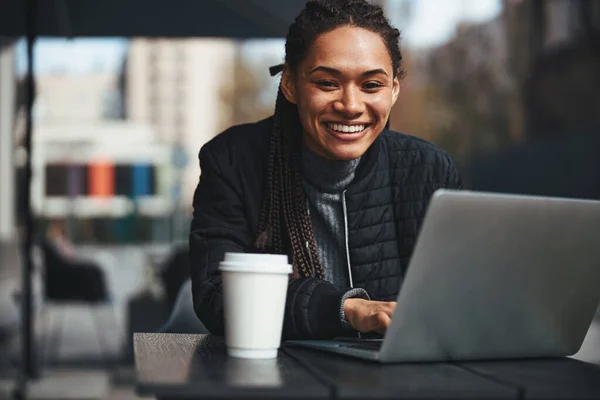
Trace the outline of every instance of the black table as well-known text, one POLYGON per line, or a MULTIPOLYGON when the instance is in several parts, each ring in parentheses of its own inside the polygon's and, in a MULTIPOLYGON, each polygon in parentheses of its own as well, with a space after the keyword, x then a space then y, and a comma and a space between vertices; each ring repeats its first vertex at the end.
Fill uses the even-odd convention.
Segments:
POLYGON ((227 357, 223 337, 204 335, 136 333, 134 337, 135 362, 138 394, 153 395, 163 399, 238 399, 242 398, 319 399, 403 399, 407 398, 430 399, 450 398, 507 399, 540 398, 546 399, 600 398, 600 366, 568 358, 557 359, 456 363, 401 364, 382 365, 333 354, 328 354, 302 348, 283 346, 276 360, 245 360, 227 357))

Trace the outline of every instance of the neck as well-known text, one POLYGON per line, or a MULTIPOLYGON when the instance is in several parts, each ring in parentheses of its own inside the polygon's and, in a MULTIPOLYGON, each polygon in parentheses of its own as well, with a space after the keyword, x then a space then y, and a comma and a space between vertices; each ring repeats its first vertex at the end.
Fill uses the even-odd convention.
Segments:
POLYGON ((354 178, 355 172, 360 162, 361 158, 350 160, 331 160, 317 154, 303 145, 301 149, 301 164, 303 176, 309 183, 320 191, 325 192, 338 192, 344 189, 351 183, 354 178))

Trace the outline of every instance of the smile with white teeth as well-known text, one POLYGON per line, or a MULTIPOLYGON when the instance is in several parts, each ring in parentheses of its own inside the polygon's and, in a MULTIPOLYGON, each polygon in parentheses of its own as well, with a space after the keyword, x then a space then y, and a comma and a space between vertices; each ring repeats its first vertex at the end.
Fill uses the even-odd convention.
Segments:
POLYGON ((333 130, 336 131, 346 133, 357 133, 362 131, 365 129, 365 125, 346 125, 340 124, 328 123, 328 128, 333 130))

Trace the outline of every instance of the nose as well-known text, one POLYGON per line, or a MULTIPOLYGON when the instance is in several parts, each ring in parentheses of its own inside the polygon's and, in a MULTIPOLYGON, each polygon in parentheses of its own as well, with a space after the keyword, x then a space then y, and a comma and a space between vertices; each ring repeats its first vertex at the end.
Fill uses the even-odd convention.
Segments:
POLYGON ((351 86, 344 89, 341 93, 341 97, 334 104, 334 110, 342 114, 347 118, 350 118, 358 116, 364 112, 365 106, 362 98, 361 97, 360 89, 353 86, 351 86))

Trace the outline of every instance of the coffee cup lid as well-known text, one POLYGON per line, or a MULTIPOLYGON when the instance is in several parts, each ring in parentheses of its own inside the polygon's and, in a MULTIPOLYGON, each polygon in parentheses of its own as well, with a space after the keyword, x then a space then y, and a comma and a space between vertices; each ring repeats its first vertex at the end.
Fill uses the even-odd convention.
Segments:
POLYGON ((234 253, 226 253, 223 261, 220 263, 219 270, 223 271, 238 272, 244 272, 286 274, 290 274, 293 270, 292 266, 288 263, 288 255, 270 254, 234 253))
POLYGON ((228 252, 230 253, 225 253, 224 262, 245 263, 276 264, 274 265, 288 264, 288 256, 279 254, 249 253, 238 253, 228 252))

